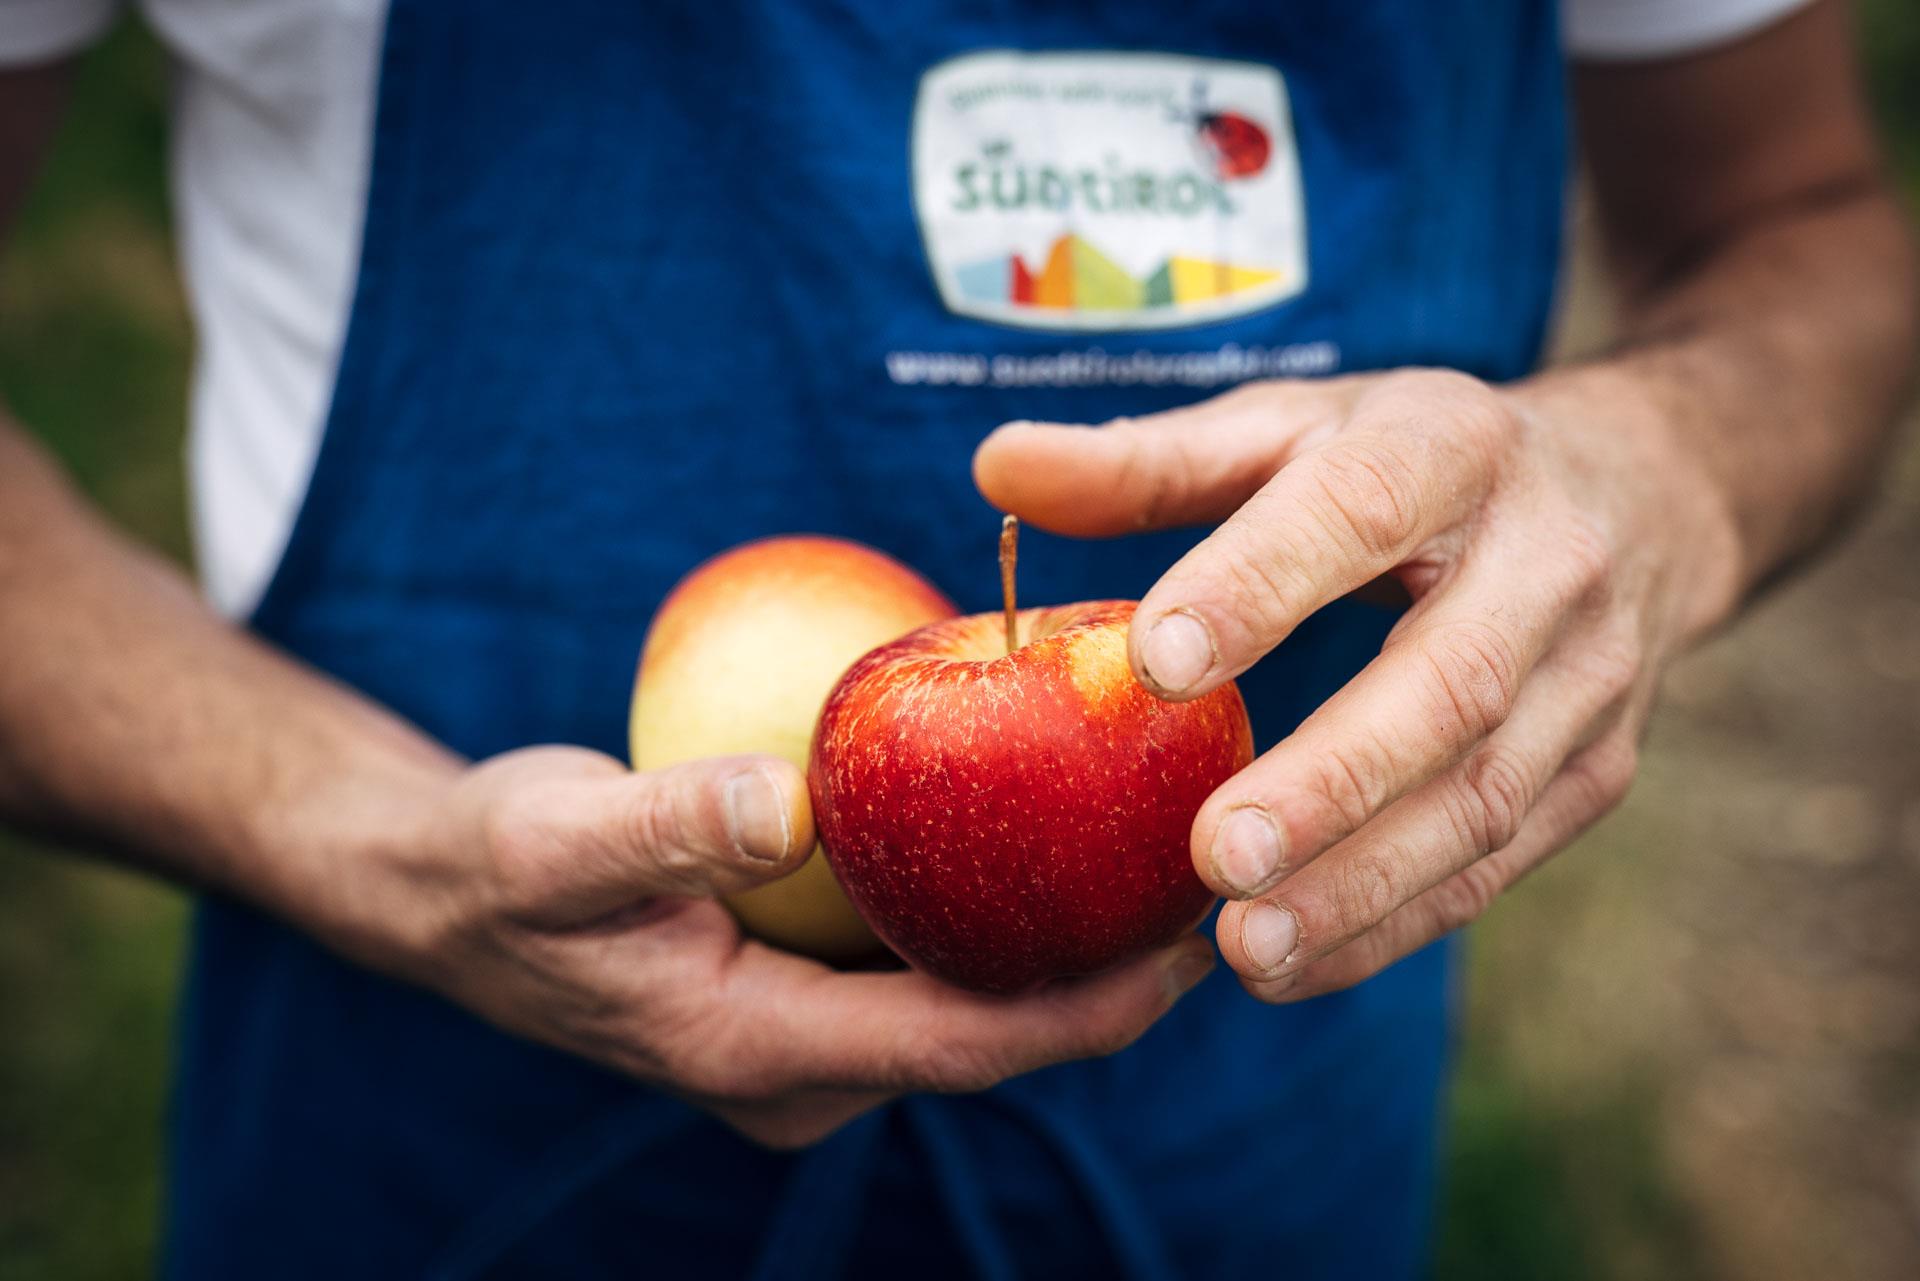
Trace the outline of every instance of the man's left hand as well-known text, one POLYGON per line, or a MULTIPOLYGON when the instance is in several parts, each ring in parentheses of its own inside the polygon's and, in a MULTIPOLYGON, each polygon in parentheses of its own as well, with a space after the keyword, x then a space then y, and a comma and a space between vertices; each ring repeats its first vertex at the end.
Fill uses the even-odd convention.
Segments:
POLYGON ((1292 1000, 1346 987, 1481 914, 1493 898, 1611 808, 1627 792, 1656 683, 1670 657, 1731 611, 1742 569, 1729 506, 1650 398, 1598 367, 1498 389, 1463 374, 1425 370, 1249 385, 1193 407, 1094 428, 1014 422, 993 433, 975 455, 975 477, 988 500, 1042 528, 1089 538, 1220 520, 1218 528, 1165 574, 1142 601, 1131 634, 1131 661, 1144 686, 1166 700, 1196 698, 1246 670, 1321 606, 1382 578, 1397 580, 1414 601, 1377 657, 1291 734, 1212 795, 1193 824, 1192 857, 1202 878, 1231 901, 1219 916, 1218 945, 1250 991, 1266 1000, 1292 1000))

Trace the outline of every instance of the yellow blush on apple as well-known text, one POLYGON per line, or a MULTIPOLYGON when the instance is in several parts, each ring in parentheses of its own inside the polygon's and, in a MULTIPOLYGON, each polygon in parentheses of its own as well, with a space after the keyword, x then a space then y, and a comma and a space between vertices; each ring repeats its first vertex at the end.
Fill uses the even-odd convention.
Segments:
MULTIPOLYGON (((702 757, 750 753, 772 754, 806 769, 814 726, 827 695, 850 665, 867 652, 929 622, 952 616, 956 607, 917 573, 879 552, 846 540, 815 536, 787 536, 745 544, 701 564, 674 588, 653 618, 640 660, 630 721, 631 760, 635 770, 654 769, 702 757)), ((841 891, 818 849, 797 871, 780 880, 731 896, 725 901, 748 932, 778 946, 826 960, 852 961, 877 952, 881 946, 841 891)))

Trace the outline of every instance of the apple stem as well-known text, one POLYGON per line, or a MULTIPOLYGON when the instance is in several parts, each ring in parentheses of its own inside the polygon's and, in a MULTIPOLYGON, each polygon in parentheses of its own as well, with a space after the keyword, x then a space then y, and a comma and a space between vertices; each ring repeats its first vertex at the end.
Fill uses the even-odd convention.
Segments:
POLYGON ((1018 521, 1016 516, 1009 514, 1003 518, 999 543, 999 562, 1005 614, 1005 635, 1008 654, 1012 654, 1018 647, 1015 580, 1018 536, 1018 521))

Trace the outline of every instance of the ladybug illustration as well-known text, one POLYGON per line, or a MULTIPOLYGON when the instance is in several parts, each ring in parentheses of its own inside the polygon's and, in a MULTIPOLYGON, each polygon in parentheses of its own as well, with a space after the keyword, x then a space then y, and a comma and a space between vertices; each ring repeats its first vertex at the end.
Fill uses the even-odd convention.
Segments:
POLYGON ((1228 180, 1252 177, 1265 168, 1271 153, 1271 142, 1266 131, 1247 117, 1231 112, 1210 112, 1198 116, 1197 129, 1200 138, 1212 154, 1220 177, 1228 180))
POLYGON ((1207 102, 1207 86, 1203 80, 1195 80, 1192 90, 1190 106, 1185 110, 1174 109, 1171 115, 1175 121, 1189 124, 1195 131, 1195 143, 1211 162, 1218 176, 1228 181, 1253 177, 1263 171, 1271 157, 1272 143, 1267 131, 1250 118, 1237 112, 1211 109, 1207 102))

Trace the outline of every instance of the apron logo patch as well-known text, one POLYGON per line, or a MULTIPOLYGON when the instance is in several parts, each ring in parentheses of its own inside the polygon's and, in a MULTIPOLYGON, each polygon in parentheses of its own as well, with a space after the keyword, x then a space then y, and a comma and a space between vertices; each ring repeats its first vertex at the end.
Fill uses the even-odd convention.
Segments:
POLYGON ((1269 307, 1302 291, 1307 281, 1303 198, 1285 86, 1278 70, 1265 65, 1159 53, 988 51, 949 60, 924 73, 912 126, 912 194, 928 258, 944 305, 957 314, 1030 329, 1111 331, 1169 328, 1216 321, 1269 307))

